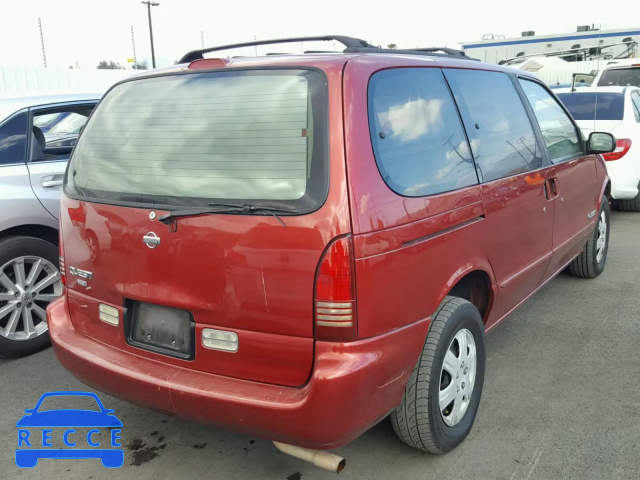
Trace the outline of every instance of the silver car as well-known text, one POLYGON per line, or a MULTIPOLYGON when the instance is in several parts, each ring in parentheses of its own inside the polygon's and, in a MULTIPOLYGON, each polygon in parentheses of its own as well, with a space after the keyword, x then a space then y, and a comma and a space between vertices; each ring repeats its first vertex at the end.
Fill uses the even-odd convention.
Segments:
POLYGON ((0 357, 17 357, 33 353, 50 345, 45 312, 47 305, 61 294, 62 286, 58 265, 58 217, 60 188, 71 151, 85 122, 100 98, 100 94, 79 94, 21 98, 0 100, 0 357))

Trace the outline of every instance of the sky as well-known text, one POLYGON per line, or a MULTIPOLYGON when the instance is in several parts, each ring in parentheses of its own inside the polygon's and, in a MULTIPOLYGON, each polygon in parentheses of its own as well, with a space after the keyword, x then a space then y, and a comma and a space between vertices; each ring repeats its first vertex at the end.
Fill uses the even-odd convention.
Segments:
MULTIPOLYGON (((296 0, 251 0, 218 2, 203 0, 157 0, 161 5, 151 8, 157 66, 170 65, 188 51, 201 47, 201 31, 206 46, 243 42, 251 40, 314 35, 339 34, 362 38, 376 45, 397 44, 399 48, 438 46, 457 47, 459 42, 480 40, 483 34, 504 34, 507 38, 520 36, 522 31, 533 30, 538 34, 566 33, 575 31, 578 25, 594 24, 604 29, 639 27, 640 20, 626 19, 618 13, 629 9, 623 0, 610 0, 605 10, 592 0, 582 1, 577 9, 575 2, 559 2, 555 0, 536 0, 529 9, 524 2, 497 0, 461 0, 445 2, 407 0, 379 1, 322 0, 311 2, 296 0)), ((131 30, 133 25, 137 60, 151 62, 147 9, 139 0, 0 0, 0 65, 42 65, 43 61, 38 24, 38 17, 42 22, 47 62, 49 66, 95 68, 100 60, 112 60, 125 65, 133 53, 131 30)), ((324 44, 306 47, 332 50, 337 46, 324 44)), ((286 49, 276 48, 279 52, 300 50, 299 44, 286 49)), ((268 52, 264 47, 257 50, 260 55, 268 52)), ((234 54, 253 54, 249 51, 234 54)))

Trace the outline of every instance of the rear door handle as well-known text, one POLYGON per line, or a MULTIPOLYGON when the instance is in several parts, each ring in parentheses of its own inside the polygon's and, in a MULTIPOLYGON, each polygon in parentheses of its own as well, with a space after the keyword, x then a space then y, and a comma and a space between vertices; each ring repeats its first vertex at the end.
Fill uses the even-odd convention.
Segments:
POLYGON ((52 175, 54 176, 43 177, 41 183, 42 187, 45 188, 52 188, 63 185, 63 175, 52 175))

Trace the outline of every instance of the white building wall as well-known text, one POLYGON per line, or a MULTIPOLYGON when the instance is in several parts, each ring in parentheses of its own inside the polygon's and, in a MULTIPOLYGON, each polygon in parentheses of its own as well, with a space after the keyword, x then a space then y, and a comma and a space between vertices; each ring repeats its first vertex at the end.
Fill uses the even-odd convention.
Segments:
POLYGON ((76 69, 34 67, 28 66, 0 66, 0 98, 31 95, 70 93, 104 93, 111 85, 135 72, 131 70, 76 69))

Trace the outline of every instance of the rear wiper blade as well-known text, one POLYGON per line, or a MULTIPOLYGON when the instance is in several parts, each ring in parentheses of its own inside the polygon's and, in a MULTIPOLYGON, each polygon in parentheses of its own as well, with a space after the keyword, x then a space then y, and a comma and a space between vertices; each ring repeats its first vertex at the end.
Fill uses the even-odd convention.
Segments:
POLYGON ((277 206, 257 204, 231 204, 225 203, 211 202, 207 205, 214 207, 234 207, 242 210, 243 213, 247 213, 263 211, 263 212, 286 213, 298 213, 298 210, 292 207, 277 206))
POLYGON ((223 206, 229 207, 231 205, 239 208, 239 213, 256 213, 263 212, 274 217, 285 227, 288 227, 278 214, 297 214, 298 210, 292 207, 286 207, 256 204, 240 204, 242 205, 232 204, 228 204, 216 202, 211 202, 207 204, 214 207, 223 206))
POLYGON ((205 214, 226 213, 237 213, 246 214, 263 212, 275 217, 282 225, 286 227, 286 225, 278 215, 278 213, 290 213, 295 214, 299 210, 292 208, 281 207, 255 204, 244 204, 222 203, 210 202, 210 208, 206 207, 190 208, 172 211, 157 218, 159 222, 169 225, 175 222, 177 218, 201 215, 205 214))
POLYGON ((197 208, 189 208, 171 211, 168 213, 157 218, 159 222, 169 225, 175 218, 194 216, 211 213, 218 213, 228 211, 228 209, 235 210, 237 207, 221 208, 206 208, 201 207, 197 208))

